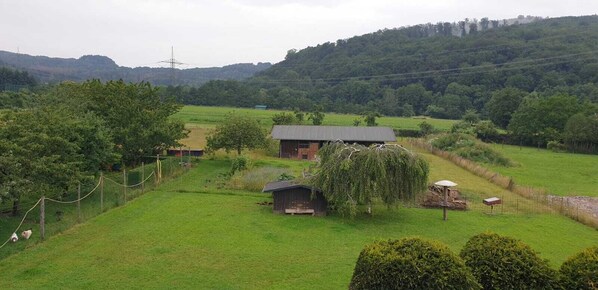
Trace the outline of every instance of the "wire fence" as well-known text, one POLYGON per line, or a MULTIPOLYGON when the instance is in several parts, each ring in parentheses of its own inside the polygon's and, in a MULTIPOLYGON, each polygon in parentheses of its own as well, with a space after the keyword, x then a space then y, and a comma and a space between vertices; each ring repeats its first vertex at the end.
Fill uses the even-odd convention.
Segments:
POLYGON ((496 196, 491 193, 484 193, 482 189, 474 194, 463 192, 464 199, 468 201, 468 207, 473 210, 480 210, 485 212, 500 213, 550 213, 563 215, 592 227, 598 228, 598 214, 595 212, 598 205, 594 199, 582 197, 564 197, 551 195, 542 189, 516 184, 512 178, 490 170, 474 162, 452 153, 435 148, 423 140, 419 139, 410 138, 408 142, 415 147, 425 150, 437 156, 441 157, 474 174, 485 179, 498 186, 506 190, 507 193, 496 196), (491 197, 497 197, 501 199, 502 204, 498 205, 493 208, 484 204, 482 200, 491 197))
POLYGON ((160 183, 178 176, 187 171, 191 164, 192 159, 170 158, 163 158, 150 163, 128 170, 124 169, 119 172, 110 172, 82 182, 72 191, 60 197, 51 197, 42 196, 37 199, 23 201, 19 206, 19 215, 12 215, 13 205, 8 203, 0 204, 0 259, 17 252, 31 245, 68 229, 75 225, 86 221, 110 209, 121 206, 151 190, 155 189, 160 183), (26 230, 31 230, 33 234, 27 240, 21 233, 26 230), (14 235, 18 236, 18 240, 14 241, 14 235))

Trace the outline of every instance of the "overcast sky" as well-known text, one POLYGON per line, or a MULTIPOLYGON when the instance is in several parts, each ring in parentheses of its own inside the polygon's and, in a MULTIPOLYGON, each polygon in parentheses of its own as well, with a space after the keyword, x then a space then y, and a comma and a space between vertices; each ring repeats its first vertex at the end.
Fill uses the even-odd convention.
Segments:
POLYGON ((187 65, 180 68, 217 66, 245 62, 280 62, 290 48, 300 49, 328 41, 334 41, 383 29, 432 22, 461 20, 467 17, 479 19, 485 17, 492 19, 514 18, 518 15, 548 16, 587 15, 598 13, 598 0, 541 1, 537 0, 476 0, 417 0, 413 1, 389 0, 342 1, 338 0, 224 0, 220 1, 182 0, 159 1, 155 0, 81 0, 77 1, 57 0, 0 0, 0 50, 47 56, 75 58, 88 54, 98 54, 108 56, 121 66, 159 66, 158 61, 170 58, 170 48, 174 45, 175 58, 187 65))

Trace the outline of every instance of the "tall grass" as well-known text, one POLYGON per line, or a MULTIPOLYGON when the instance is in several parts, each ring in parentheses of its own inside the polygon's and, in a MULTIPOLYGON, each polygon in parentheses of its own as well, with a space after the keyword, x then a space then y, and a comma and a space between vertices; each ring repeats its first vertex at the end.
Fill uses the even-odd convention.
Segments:
POLYGON ((260 192, 264 187, 267 183, 278 180, 281 175, 290 175, 292 174, 289 170, 281 168, 275 167, 259 167, 235 173, 228 182, 228 186, 233 189, 240 189, 250 191, 256 191, 260 192))
POLYGON ((422 139, 411 138, 407 140, 411 145, 430 152, 435 155, 450 161, 462 168, 495 184, 505 189, 515 193, 527 199, 546 206, 547 212, 557 212, 584 224, 598 229, 598 218, 587 212, 583 211, 579 211, 579 207, 573 206, 561 199, 553 198, 548 195, 545 189, 516 184, 513 178, 508 176, 504 176, 472 161, 464 158, 454 153, 438 149, 422 139))
POLYGON ((461 157, 477 162, 494 164, 502 166, 511 166, 513 165, 511 161, 500 153, 494 150, 486 144, 481 142, 471 135, 460 133, 445 133, 441 134, 432 135, 428 140, 432 146, 440 150, 449 151, 461 157))

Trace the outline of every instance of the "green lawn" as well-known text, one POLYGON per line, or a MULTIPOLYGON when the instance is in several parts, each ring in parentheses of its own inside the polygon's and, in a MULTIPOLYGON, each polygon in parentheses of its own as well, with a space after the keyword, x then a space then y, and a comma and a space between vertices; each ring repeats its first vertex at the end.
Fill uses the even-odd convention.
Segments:
MULTIPOLYGON (((273 215, 270 207, 255 204, 270 199, 266 194, 217 188, 219 175, 228 170, 230 163, 226 160, 201 160, 198 166, 180 178, 167 182, 154 191, 136 199, 125 206, 114 209, 31 248, 0 261, 0 289, 15 288, 25 285, 29 288, 176 288, 242 289, 346 289, 358 254, 365 244, 375 240, 417 235, 446 242, 454 251, 459 251, 470 236, 489 230, 521 239, 558 267, 566 258, 582 249, 597 244, 598 231, 556 214, 533 214, 529 213, 488 215, 479 210, 449 213, 449 221, 441 221, 441 211, 415 208, 400 208, 395 211, 376 206, 373 217, 360 216, 353 220, 346 220, 336 216, 321 217, 273 215)), ((489 194, 501 194, 500 189, 436 156, 425 154, 432 166, 431 180, 446 177, 454 180, 473 195, 478 194, 477 189, 489 194)), ((267 159, 256 165, 274 165, 298 171, 309 163, 284 160, 267 159)))
MULTIPOLYGON (((243 114, 249 115, 260 120, 261 123, 268 128, 272 126, 272 116, 277 113, 284 112, 279 110, 259 110, 243 108, 216 107, 196 106, 185 106, 172 118, 180 120, 187 124, 200 124, 206 127, 214 126, 222 122, 227 113, 234 111, 243 114)), ((383 117, 376 120, 379 126, 386 126, 397 129, 419 129, 418 125, 422 122, 425 121, 431 124, 437 129, 446 130, 450 129, 455 120, 444 120, 421 117, 413 118, 391 117, 383 117)), ((324 120, 323 125, 337 125, 352 126, 355 119, 359 117, 358 115, 344 114, 326 113, 324 120)))
POLYGON ((493 145, 493 148, 519 164, 517 166, 509 167, 505 167, 486 165, 491 169, 504 175, 513 177, 516 183, 522 185, 526 185, 546 189, 550 194, 565 195, 574 195, 593 196, 598 197, 598 155, 592 155, 565 153, 556 153, 549 150, 506 145, 493 145))

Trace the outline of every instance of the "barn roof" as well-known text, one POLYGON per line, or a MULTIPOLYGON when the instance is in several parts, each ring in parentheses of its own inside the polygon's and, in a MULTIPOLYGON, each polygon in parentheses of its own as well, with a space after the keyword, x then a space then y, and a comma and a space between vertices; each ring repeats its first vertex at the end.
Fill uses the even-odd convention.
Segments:
POLYGON ((294 125, 275 125, 272 130, 272 138, 279 140, 290 140, 331 141, 339 140, 348 141, 382 142, 396 141, 396 137, 393 130, 388 127, 366 127, 344 126, 316 126, 294 125))
POLYGON ((303 188, 312 189, 312 187, 308 185, 300 184, 297 183, 292 180, 288 180, 286 181, 281 181, 271 182, 265 185, 263 191, 261 192, 269 192, 298 188, 303 188))

